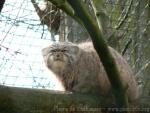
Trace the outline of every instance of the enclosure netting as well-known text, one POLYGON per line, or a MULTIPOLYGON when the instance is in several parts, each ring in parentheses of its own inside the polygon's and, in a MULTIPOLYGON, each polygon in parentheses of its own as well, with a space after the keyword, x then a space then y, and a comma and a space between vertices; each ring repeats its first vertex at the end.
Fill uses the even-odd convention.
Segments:
POLYGON ((44 33, 43 30, 43 26, 42 26, 38 17, 33 7, 32 3, 28 0, 7 0, 2 11, 0 15, 0 84, 4 85, 13 86, 27 87, 34 88, 51 88, 55 87, 53 81, 50 81, 50 78, 45 70, 41 53, 41 49, 51 43, 50 33, 48 32, 46 26, 44 29, 44 33))
MULTIPOLYGON (((41 48, 45 47, 51 43, 51 36, 47 28, 42 26, 39 18, 36 13, 34 8, 30 0, 6 0, 4 7, 0 15, 0 85, 17 86, 21 87, 40 88, 55 88, 55 81, 53 82, 50 77, 44 66, 43 59, 41 53, 41 48)), ((119 29, 126 33, 124 34, 129 38, 122 41, 123 45, 119 48, 124 48, 131 38, 137 29, 137 24, 139 24, 139 35, 137 31, 138 41, 133 43, 135 44, 129 47, 128 51, 126 53, 126 58, 133 69, 135 70, 136 76, 144 76, 145 71, 149 70, 150 64, 150 58, 148 55, 150 52, 147 52, 147 57, 143 53, 143 49, 149 47, 150 43, 150 38, 144 39, 143 35, 148 27, 150 22, 148 21, 145 23, 139 20, 135 21, 128 19, 127 23, 133 22, 132 24, 124 26, 125 29, 119 29), (130 56, 134 56, 136 47, 138 47, 138 50, 136 54, 138 54, 136 59, 130 59, 130 56)), ((121 4, 115 4, 114 0, 106 0, 106 7, 112 7, 112 11, 110 16, 114 15, 118 16, 117 12, 113 12, 113 7, 120 5, 122 8, 121 4)), ((140 0, 133 0, 137 4, 132 4, 132 8, 133 12, 131 12, 129 16, 134 16, 136 19, 136 14, 138 3, 139 5, 140 0)), ((140 18, 144 16, 145 11, 149 4, 147 3, 140 12, 140 18)), ((128 18, 123 15, 128 11, 123 9, 122 15, 122 19, 128 18)), ((112 24, 121 21, 121 19, 116 20, 112 18, 112 24)), ((150 77, 145 75, 146 79, 150 81, 150 77)), ((126 4, 127 10, 130 5, 130 1, 129 4, 126 4)))

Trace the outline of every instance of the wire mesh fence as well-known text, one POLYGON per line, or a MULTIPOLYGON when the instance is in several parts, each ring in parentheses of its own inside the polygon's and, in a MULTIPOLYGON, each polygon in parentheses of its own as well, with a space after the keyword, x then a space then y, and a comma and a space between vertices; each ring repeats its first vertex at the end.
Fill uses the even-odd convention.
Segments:
POLYGON ((12 86, 28 87, 37 88, 51 88, 55 87, 51 80, 51 83, 50 81, 50 77, 49 77, 47 72, 45 72, 43 61, 41 54, 41 49, 45 46, 51 43, 50 33, 44 29, 45 32, 43 33, 43 28, 40 23, 40 21, 38 17, 34 11, 34 9, 30 1, 26 0, 19 0, 21 1, 13 0, 14 1, 8 0, 5 4, 3 10, 0 15, 0 21, 1 19, 0 26, 0 78, 0 84, 12 86), (43 38, 41 40, 42 32, 43 34, 43 38))

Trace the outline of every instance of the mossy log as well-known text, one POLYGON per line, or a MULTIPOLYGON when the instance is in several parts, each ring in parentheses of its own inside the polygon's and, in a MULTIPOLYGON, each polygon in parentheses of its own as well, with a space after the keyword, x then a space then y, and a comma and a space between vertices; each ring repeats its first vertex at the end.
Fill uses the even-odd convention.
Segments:
POLYGON ((97 96, 88 95, 82 94, 73 94, 65 92, 56 91, 43 89, 38 89, 20 88, 14 87, 0 86, 0 113, 58 113, 60 112, 65 113, 69 113, 69 111, 73 111, 77 110, 81 112, 85 108, 89 107, 90 108, 98 108, 101 104, 100 98, 97 96))
MULTIPOLYGON (((0 86, 0 113, 107 113, 105 112, 101 112, 101 110, 104 111, 106 110, 105 108, 109 106, 109 108, 107 108, 108 111, 116 111, 117 109, 112 107, 112 105, 107 103, 104 99, 100 97, 95 95, 85 94, 79 94, 66 92, 54 91, 55 90, 38 89, 20 88, 14 87, 0 86)), ((148 109, 150 113, 150 98, 141 98, 141 99, 134 103, 134 105, 132 105, 135 110, 141 110, 142 112, 140 113, 147 113, 148 109)), ((141 112, 137 112, 135 113, 139 113, 141 112)))

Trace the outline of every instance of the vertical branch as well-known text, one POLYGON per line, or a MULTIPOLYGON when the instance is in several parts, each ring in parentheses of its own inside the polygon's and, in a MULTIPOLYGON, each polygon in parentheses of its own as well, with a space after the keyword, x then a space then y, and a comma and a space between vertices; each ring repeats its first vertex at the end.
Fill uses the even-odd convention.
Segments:
POLYGON ((103 64, 109 79, 112 85, 113 91, 114 89, 114 94, 116 98, 117 107, 128 107, 127 95, 126 94, 126 89, 123 84, 120 77, 119 72, 118 70, 115 62, 114 59, 111 54, 106 43, 102 34, 102 32, 99 28, 97 24, 91 16, 81 0, 67 0, 70 5, 71 5, 74 10, 76 14, 82 21, 85 27, 89 33, 92 39, 94 46, 103 64))

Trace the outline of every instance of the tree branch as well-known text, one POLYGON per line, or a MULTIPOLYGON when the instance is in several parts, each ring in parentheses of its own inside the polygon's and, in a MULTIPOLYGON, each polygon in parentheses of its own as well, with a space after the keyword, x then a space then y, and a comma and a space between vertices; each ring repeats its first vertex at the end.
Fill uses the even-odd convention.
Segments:
POLYGON ((122 18, 122 16, 124 12, 122 12, 122 14, 119 19, 119 22, 117 26, 115 26, 115 29, 118 30, 123 24, 124 22, 125 24, 125 20, 128 18, 129 12, 131 9, 133 2, 133 0, 131 0, 126 12, 124 16, 122 18))
POLYGON ((121 54, 122 54, 123 56, 129 47, 132 41, 132 39, 130 38, 125 45, 125 46, 121 54))
POLYGON ((51 2, 55 5, 60 8, 72 17, 80 23, 78 24, 84 25, 87 30, 89 33, 92 39, 94 47, 96 50, 103 64, 109 79, 112 85, 113 91, 116 98, 117 107, 128 107, 128 102, 126 93, 126 89, 127 89, 122 82, 120 76, 115 62, 114 59, 111 54, 104 39, 102 34, 102 30, 100 29, 99 28, 97 24, 93 18, 92 18, 84 4, 83 1, 79 0, 48 0, 51 2), (67 9, 67 5, 69 9, 71 5, 71 10, 67 9), (69 12, 70 11, 72 12, 69 12), (81 21, 78 21, 79 20, 81 21))
MULTIPOLYGON (((72 94, 70 93, 57 91, 40 89, 35 89, 21 88, 11 87, 1 86, 0 84, 0 113, 70 113, 72 110, 72 112, 76 110, 76 112, 74 113, 85 113, 81 111, 83 110, 83 108, 100 108, 100 106, 105 104, 103 103, 106 102, 99 97, 94 95, 84 94, 72 94), (67 111, 68 109, 68 112, 64 112, 67 111), (101 101, 96 101, 99 100, 101 101)), ((87 112, 88 111, 84 112, 87 113, 87 112)))
POLYGON ((79 17, 75 15, 74 11, 70 5, 71 4, 67 4, 69 3, 65 1, 67 0, 47 0, 49 1, 59 8, 61 9, 67 14, 73 18, 81 25, 84 27, 82 21, 78 18, 79 17))
MULTIPOLYGON (((51 90, 39 89, 20 88, 12 87, 8 87, 0 85, 0 113, 107 113, 112 113, 112 109, 113 111, 115 110, 120 111, 110 103, 105 101, 103 98, 96 95, 84 94, 78 94, 74 93, 72 94, 68 92, 64 92, 51 90), (109 105, 109 108, 105 108, 108 107, 109 105)), ((133 112, 130 113, 148 113, 150 104, 150 98, 148 97, 143 97, 141 98, 131 105, 129 109, 133 111, 133 112), (141 111, 139 112, 134 112, 134 109, 136 111, 141 111)))
POLYGON ((31 0, 32 3, 39 17, 42 22, 43 18, 43 16, 44 10, 43 12, 37 4, 35 0, 31 0))
POLYGON ((106 43, 102 34, 102 32, 99 28, 97 23, 94 20, 89 13, 87 8, 85 6, 83 2, 84 1, 78 0, 67 0, 70 5, 71 5, 74 10, 76 15, 81 19, 85 27, 89 33, 91 37, 95 48, 103 64, 109 79, 111 83, 116 101, 117 107, 128 107, 128 102, 126 93, 126 89, 127 89, 122 82, 115 62, 114 59, 111 54, 106 43))
POLYGON ((103 30, 105 26, 104 21, 107 21, 105 20, 106 18, 106 11, 104 10, 102 5, 104 5, 104 1, 102 0, 91 0, 92 7, 93 7, 97 22, 100 30, 103 32, 103 30))

